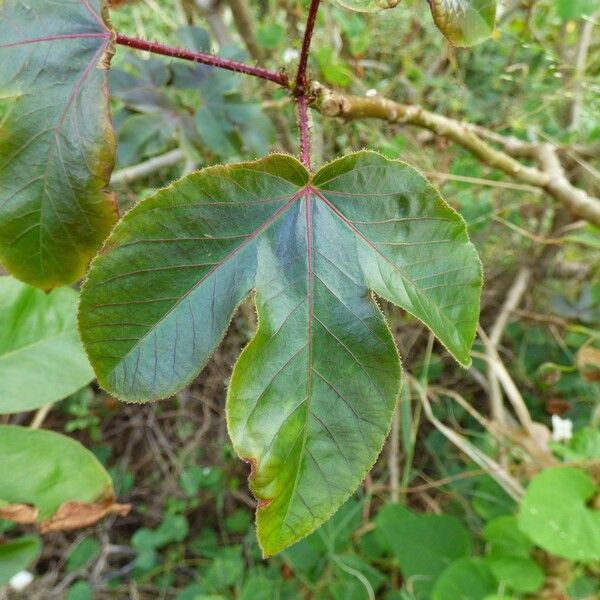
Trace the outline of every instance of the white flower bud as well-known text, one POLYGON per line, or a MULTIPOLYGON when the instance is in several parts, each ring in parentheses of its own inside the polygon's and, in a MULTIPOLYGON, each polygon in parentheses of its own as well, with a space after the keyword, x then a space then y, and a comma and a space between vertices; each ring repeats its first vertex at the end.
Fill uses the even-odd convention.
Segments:
POLYGON ((18 592, 23 591, 26 587, 30 585, 34 578, 33 574, 28 571, 24 570, 14 575, 9 581, 9 587, 13 590, 18 592))
POLYGON ((573 432, 573 422, 569 419, 563 419, 558 415, 552 415, 552 440, 555 442, 559 442, 568 441, 572 438, 573 432))

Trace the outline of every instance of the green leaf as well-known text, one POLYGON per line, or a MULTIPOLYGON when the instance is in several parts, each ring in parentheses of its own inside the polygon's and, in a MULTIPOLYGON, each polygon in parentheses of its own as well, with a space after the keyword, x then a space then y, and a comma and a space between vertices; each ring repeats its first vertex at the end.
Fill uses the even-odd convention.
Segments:
POLYGON ((566 21, 581 19, 585 15, 591 16, 597 9, 597 4, 596 0, 555 0, 557 11, 561 20, 566 21))
POLYGON ((10 277, 0 277, 0 388, 0 414, 24 412, 60 400, 74 393, 92 380, 94 376, 78 336, 76 328, 77 293, 69 288, 58 289, 48 294, 20 282, 10 277))
POLYGON ((266 23, 258 26, 256 33, 257 40, 260 46, 269 50, 273 50, 279 47, 286 38, 286 29, 277 23, 266 23))
POLYGON ((560 557, 583 562, 591 562, 600 560, 600 510, 589 508, 586 504, 598 491, 597 486, 589 475, 579 469, 559 467, 544 470, 531 481, 522 500, 519 518, 519 526, 536 544, 545 550, 560 557))
POLYGON ((370 290, 405 309, 428 325, 459 362, 467 366, 478 315, 481 267, 462 220, 440 197, 438 192, 413 167, 366 150, 338 159, 311 176, 295 158, 276 154, 256 162, 214 167, 190 175, 132 208, 113 232, 83 287, 79 313, 81 334, 101 385, 124 400, 141 402, 170 396, 195 377, 221 340, 238 304, 255 288, 260 327, 238 361, 232 377, 227 408, 229 431, 237 453, 252 465, 251 488, 260 501, 257 517, 258 536, 266 554, 273 554, 305 536, 329 518, 356 487, 377 458, 388 430, 400 383, 400 367, 393 339, 370 290))
POLYGON ((240 593, 239 600, 271 600, 278 597, 276 581, 270 579, 266 576, 262 575, 253 575, 246 580, 240 593))
POLYGON ((104 188, 108 183, 114 160, 114 139, 109 113, 106 74, 113 45, 113 34, 106 18, 107 10, 103 0, 63 0, 49 9, 45 0, 31 0, 25 3, 14 0, 0 0, 0 17, 2 32, 0 74, 0 175, 0 260, 11 273, 30 284, 46 289, 73 282, 83 274, 90 258, 95 254, 117 217, 111 198, 104 188))
POLYGON ((440 574, 454 561, 469 554, 471 549, 471 542, 469 533, 459 521, 452 516, 428 514, 418 515, 399 505, 389 504, 382 509, 376 518, 377 534, 384 544, 391 550, 398 560, 404 578, 411 581, 411 587, 417 598, 430 598, 433 585, 440 574))
POLYGON ((506 588, 516 592, 527 593, 534 593, 542 588, 544 581, 544 573, 542 569, 532 558, 506 555, 507 556, 496 556, 487 558, 486 561, 497 580, 503 584, 506 588))
POLYGON ((540 566, 529 556, 534 546, 530 539, 519 530, 516 516, 508 515, 496 518, 485 525, 484 536, 490 547, 486 561, 495 576, 506 588, 523 593, 532 593, 538 591, 544 583, 544 573, 540 566))
POLYGON ((494 29, 496 16, 496 0, 428 0, 435 23, 442 33, 453 45, 461 47, 471 46, 487 39, 492 35, 494 29))
POLYGON ((207 591, 216 592, 224 591, 233 585, 242 578, 244 567, 244 563, 241 551, 239 546, 231 546, 220 549, 210 565, 202 575, 202 582, 207 591))
POLYGON ((478 558, 462 558, 449 566, 440 576, 433 589, 432 600, 483 600, 497 592, 498 584, 491 571, 484 561, 478 558))
POLYGON ((399 4, 400 0, 337 0, 338 4, 339 4, 346 8, 360 12, 372 12, 385 9, 393 8, 399 4))
POLYGON ((86 581, 80 580, 70 586, 67 594, 65 600, 93 600, 93 591, 90 585, 86 581))
POLYGON ((506 555, 511 554, 517 556, 528 556, 534 545, 526 535, 518 529, 518 525, 517 518, 512 515, 503 515, 490 521, 485 525, 484 532, 484 537, 491 547, 491 554, 506 555))
MULTIPOLYGON (((53 530, 52 526, 58 524, 51 520, 60 508, 64 510, 61 516, 63 525, 68 519, 73 528, 80 526, 80 507, 74 503, 91 504, 87 508, 92 509, 91 503, 100 503, 111 513, 113 494, 112 483, 108 474, 92 453, 74 440, 54 432, 14 426, 1 425, 0 430, 0 454, 2 461, 0 472, 0 517, 21 522, 41 522, 44 529, 53 530)), ((98 520, 104 514, 97 514, 98 520)))
POLYGON ((228 532, 241 535, 246 533, 251 527, 251 516, 245 509, 238 508, 229 516, 225 520, 225 525, 228 532))
POLYGON ((321 71, 323 77, 326 82, 332 85, 343 87, 350 85, 354 81, 354 76, 352 71, 345 61, 335 54, 331 47, 322 47, 313 53, 321 71))
POLYGON ((592 224, 586 224, 585 227, 575 230, 562 237, 563 240, 580 244, 587 247, 595 249, 600 249, 600 228, 592 224))
POLYGON ((42 544, 39 537, 32 535, 27 535, 8 541, 0 543, 0 586, 6 585, 13 576, 29 567, 39 557, 42 548, 42 544))
POLYGON ((68 556, 66 568, 68 572, 76 571, 85 566, 100 553, 102 547, 99 541, 91 536, 85 538, 70 551, 68 556))

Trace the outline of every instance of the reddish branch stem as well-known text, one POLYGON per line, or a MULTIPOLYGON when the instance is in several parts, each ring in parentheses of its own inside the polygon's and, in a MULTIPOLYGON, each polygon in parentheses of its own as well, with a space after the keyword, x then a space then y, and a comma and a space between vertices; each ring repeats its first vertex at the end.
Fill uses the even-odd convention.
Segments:
POLYGON ((314 29, 317 15, 320 3, 320 0, 311 0, 302 46, 295 82, 295 92, 298 110, 298 122, 300 142, 300 151, 301 161, 309 171, 311 168, 310 134, 307 90, 309 86, 307 77, 308 59, 314 29))
POLYGON ((308 108, 308 98, 304 93, 296 97, 298 112, 298 122, 300 145, 300 159, 304 166, 310 171, 311 167, 310 137, 308 108))
MULTIPOLYGON (((128 36, 118 32, 116 39, 117 44, 161 55, 187 60, 254 76, 258 78, 271 81, 281 86, 289 89, 290 85, 287 74, 253 66, 205 53, 200 53, 128 36)), ((309 87, 307 72, 310 48, 320 2, 320 0, 311 0, 295 82, 294 92, 298 109, 298 121, 300 144, 300 158, 305 167, 310 170, 311 166, 310 140, 308 98, 307 92, 309 87)))
POLYGON ((156 54, 187 60, 257 77, 258 78, 271 81, 283 87, 289 88, 289 82, 286 74, 272 71, 261 67, 257 67, 205 53, 195 52, 175 47, 166 46, 157 42, 152 42, 141 39, 131 37, 118 33, 116 39, 116 43, 132 48, 147 51, 156 54))
POLYGON ((296 85, 296 92, 298 96, 304 94, 307 82, 307 73, 308 59, 312 37, 316 21, 320 0, 311 0, 302 46, 295 83, 296 85))

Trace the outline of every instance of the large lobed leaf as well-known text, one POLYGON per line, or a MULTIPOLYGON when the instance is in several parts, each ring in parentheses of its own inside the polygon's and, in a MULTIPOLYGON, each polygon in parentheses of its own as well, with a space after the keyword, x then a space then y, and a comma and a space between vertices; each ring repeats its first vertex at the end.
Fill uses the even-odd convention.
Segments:
POLYGON ((72 282, 83 274, 89 260, 96 252, 117 218, 113 203, 105 190, 113 166, 114 142, 109 113, 106 76, 114 36, 105 20, 106 8, 103 0, 56 0, 49 6, 47 0, 0 0, 0 242, 0 260, 9 271, 22 280, 45 289, 72 282))
POLYGON ((62 399, 72 394, 90 382, 94 376, 78 336, 76 326, 77 292, 68 288, 60 288, 48 294, 18 281, 11 277, 0 277, 0 379, 0 414, 25 412, 62 399))
POLYGON ((79 316, 82 339, 102 386, 126 401, 145 401, 170 396, 195 377, 222 339, 236 306, 255 288, 259 330, 238 361, 232 377, 227 408, 229 431, 238 454, 252 465, 251 488, 259 500, 257 522, 259 539, 266 556, 277 552, 314 530, 338 509, 374 463, 386 437, 400 384, 400 366, 393 338, 371 292, 398 305, 426 323, 459 362, 467 366, 477 320, 481 275, 480 263, 466 233, 464 222, 440 197, 436 189, 409 165, 364 151, 338 159, 312 175, 294 158, 276 154, 256 162, 209 168, 190 175, 139 204, 117 226, 93 266, 82 291, 79 316))

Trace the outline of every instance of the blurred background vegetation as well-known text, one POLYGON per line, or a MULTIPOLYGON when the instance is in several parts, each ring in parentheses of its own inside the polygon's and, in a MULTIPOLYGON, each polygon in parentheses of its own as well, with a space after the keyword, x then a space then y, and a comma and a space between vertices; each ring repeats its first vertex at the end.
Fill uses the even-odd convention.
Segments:
MULTIPOLYGON (((253 530, 254 500, 245 486, 249 468, 234 456, 224 422, 224 398, 232 364, 254 331, 255 315, 250 300, 243 304, 219 350, 195 382, 171 400, 143 406, 121 404, 92 385, 61 401, 45 416, 44 427, 79 438, 110 469, 119 500, 134 505, 128 517, 112 517, 85 531, 47 535, 33 582, 23 591, 0 591, 8 598, 88 600, 92 599, 259 600, 304 598, 346 600, 541 598, 582 600, 600 597, 600 510, 596 487, 600 481, 600 230, 577 219, 538 188, 514 182, 443 138, 414 127, 369 120, 345 122, 313 113, 314 164, 318 165, 353 149, 368 148, 418 165, 466 220, 486 271, 480 324, 496 344, 497 357, 517 391, 496 390, 499 376, 489 373, 490 349, 476 341, 473 368, 461 370, 419 322, 397 310, 385 310, 408 375, 390 440, 363 486, 323 528, 273 559, 262 561, 253 530), (504 395, 502 423, 491 420, 490 397, 504 395), (522 400, 532 424, 525 430, 510 409, 522 400), (506 310, 506 300, 521 283, 517 305, 506 310)), ((548 142, 561 149, 570 180, 593 195, 600 195, 600 3, 596 0, 506 0, 493 39, 468 51, 450 47, 434 28, 426 1, 403 0, 396 9, 368 15, 350 12, 327 0, 321 5, 310 66, 313 78, 335 89, 358 95, 379 95, 529 141, 548 142)), ((231 73, 118 48, 110 75, 114 122, 118 140, 118 165, 112 180, 122 212, 183 174, 205 165, 257 158, 273 150, 296 151, 295 112, 287 95, 274 86, 231 73)), ((143 0, 114 2, 111 17, 118 32, 294 71, 308 2, 292 0, 143 0), (239 16, 250 13, 251 28, 239 16)), ((31 413, 11 417, 11 424, 28 424, 31 413)), ((2 521, 0 530, 9 537, 19 529, 2 521)))

